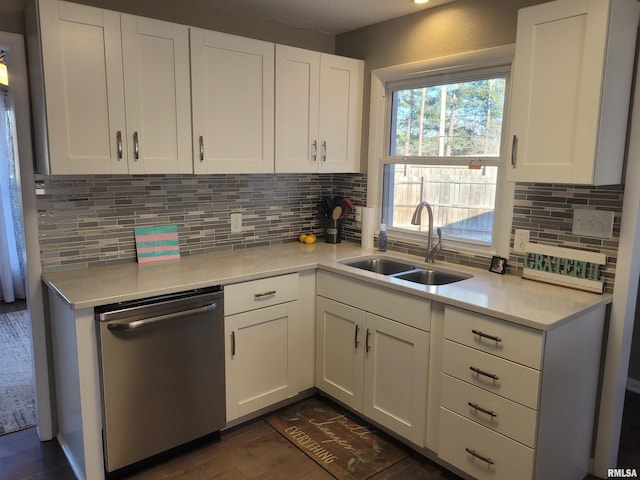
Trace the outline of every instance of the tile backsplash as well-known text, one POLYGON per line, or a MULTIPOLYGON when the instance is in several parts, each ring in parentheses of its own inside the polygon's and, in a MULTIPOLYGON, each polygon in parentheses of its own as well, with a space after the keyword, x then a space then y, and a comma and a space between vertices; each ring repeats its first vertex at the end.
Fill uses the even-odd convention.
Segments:
MULTIPOLYGON (((363 205, 367 177, 360 174, 256 174, 252 175, 203 175, 37 176, 35 185, 39 220, 39 230, 42 266, 44 271, 83 267, 135 260, 134 227, 173 224, 178 226, 181 255, 190 255, 221 249, 241 248, 292 241, 303 231, 322 234, 323 226, 315 207, 322 195, 337 195, 350 196, 356 205, 363 205), (231 213, 242 213, 242 233, 231 233, 230 218, 231 213)), ((352 215, 345 222, 344 239, 358 241, 352 215)))
MULTIPOLYGON (((366 204, 366 174, 255 174, 239 175, 36 176, 36 186, 42 266, 44 271, 83 267, 135 260, 134 227, 173 224, 178 226, 181 254, 190 255, 221 249, 241 248, 294 241, 302 231, 323 234, 323 224, 315 206, 323 195, 350 197, 358 207, 366 204), (242 213, 242 233, 231 233, 230 218, 231 213, 242 213)), ((531 242, 606 253, 608 259, 604 274, 606 290, 612 291, 616 264, 623 194, 622 186, 592 187, 520 183, 516 185, 511 242, 516 228, 529 230, 531 242), (572 231, 573 208, 593 208, 614 211, 614 232, 611 240, 573 236, 572 231)), ((444 250, 442 257, 450 262, 488 269, 490 259, 472 255, 464 255, 444 250)), ((360 227, 352 214, 344 221, 343 234, 345 241, 360 242, 360 227)), ((389 248, 419 255, 424 255, 421 246, 390 242, 389 248)), ((507 272, 521 275, 523 255, 511 254, 507 272)))

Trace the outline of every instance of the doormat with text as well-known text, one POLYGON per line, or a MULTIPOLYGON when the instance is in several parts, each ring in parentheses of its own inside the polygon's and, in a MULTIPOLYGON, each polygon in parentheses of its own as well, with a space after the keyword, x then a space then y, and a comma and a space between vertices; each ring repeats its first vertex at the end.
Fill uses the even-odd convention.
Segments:
POLYGON ((356 417, 326 401, 317 397, 312 397, 278 411, 265 419, 269 424, 312 459, 339 480, 364 480, 387 468, 408 456, 408 451, 393 440, 356 417))

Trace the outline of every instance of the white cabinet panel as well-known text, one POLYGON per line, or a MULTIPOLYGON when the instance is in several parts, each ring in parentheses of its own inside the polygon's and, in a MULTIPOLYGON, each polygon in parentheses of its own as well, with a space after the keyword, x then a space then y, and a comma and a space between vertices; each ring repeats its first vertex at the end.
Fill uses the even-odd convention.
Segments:
POLYGON ((360 142, 362 114, 363 62, 359 60, 316 52, 287 46, 276 45, 276 172, 356 172, 360 170, 360 142))
POLYGON ((39 3, 42 64, 46 94, 46 132, 40 132, 48 141, 48 158, 38 158, 40 172, 58 174, 128 173, 127 162, 121 158, 118 139, 126 134, 122 62, 122 47, 120 33, 120 14, 82 5, 64 2, 43 2, 39 3))
POLYGON ((123 44, 127 126, 128 135, 127 144, 129 163, 129 173, 135 174, 168 173, 192 173, 192 167, 189 69, 188 44, 188 30, 186 26, 123 14, 121 19, 123 44))
POLYGON ((193 171, 190 143, 190 94, 188 76, 188 27, 147 19, 73 3, 41 0, 38 4, 39 10, 42 63, 46 109, 45 132, 38 132, 43 142, 48 144, 48 158, 38 158, 39 172, 55 174, 185 173, 193 171))
POLYGON ((426 405, 429 347, 429 333, 371 314, 366 314, 365 348, 366 356, 364 375, 364 402, 363 413, 375 421, 419 445, 423 446, 425 441, 426 405))
POLYGON ((297 302, 291 302, 273 306, 225 317, 227 422, 283 400, 298 393, 292 374, 294 340, 289 333, 291 322, 296 320, 297 302))
POLYGON ((512 168, 508 168, 508 179, 517 181, 586 184, 619 184, 621 180, 637 27, 640 7, 636 0, 559 0, 519 10, 510 118, 512 168))
POLYGON ((274 171, 274 44, 217 32, 191 28, 191 73, 193 108, 193 135, 194 167, 195 173, 269 173, 274 171))
POLYGON ((362 411, 363 393, 363 367, 365 346, 364 341, 364 331, 365 313, 358 309, 321 297, 317 297, 316 304, 316 386, 333 397, 360 412, 362 411))

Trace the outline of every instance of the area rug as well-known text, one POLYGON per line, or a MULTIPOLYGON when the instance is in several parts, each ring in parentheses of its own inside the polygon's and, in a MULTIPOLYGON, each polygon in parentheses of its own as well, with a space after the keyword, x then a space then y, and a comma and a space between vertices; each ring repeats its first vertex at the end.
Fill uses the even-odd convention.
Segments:
POLYGON ((30 320, 27 310, 0 314, 0 436, 36 425, 36 417, 35 394, 32 361, 30 320))
POLYGON ((408 456, 408 451, 385 435, 378 432, 372 427, 361 420, 338 407, 317 397, 313 397, 274 413, 266 419, 275 429, 317 463, 339 480, 364 480, 387 468, 408 456))

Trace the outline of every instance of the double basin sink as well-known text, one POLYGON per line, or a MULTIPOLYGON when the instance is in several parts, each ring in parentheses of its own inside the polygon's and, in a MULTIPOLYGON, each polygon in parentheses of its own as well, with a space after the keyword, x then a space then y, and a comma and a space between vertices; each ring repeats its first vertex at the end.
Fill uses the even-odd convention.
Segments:
POLYGON ((348 266, 372 272, 423 285, 443 285, 452 283, 471 278, 472 275, 451 272, 438 269, 421 267, 408 263, 404 263, 400 261, 383 257, 372 257, 363 259, 343 261, 342 264, 348 266))

